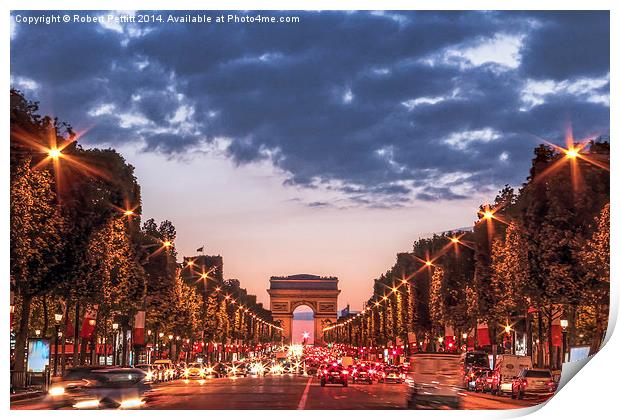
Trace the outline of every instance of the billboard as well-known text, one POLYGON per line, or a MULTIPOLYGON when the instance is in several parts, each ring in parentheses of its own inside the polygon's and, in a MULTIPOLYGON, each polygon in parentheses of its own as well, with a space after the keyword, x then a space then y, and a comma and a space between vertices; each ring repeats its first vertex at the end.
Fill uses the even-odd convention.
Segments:
POLYGON ((50 341, 45 339, 28 339, 28 347, 27 370, 29 372, 44 372, 49 365, 50 357, 50 341))

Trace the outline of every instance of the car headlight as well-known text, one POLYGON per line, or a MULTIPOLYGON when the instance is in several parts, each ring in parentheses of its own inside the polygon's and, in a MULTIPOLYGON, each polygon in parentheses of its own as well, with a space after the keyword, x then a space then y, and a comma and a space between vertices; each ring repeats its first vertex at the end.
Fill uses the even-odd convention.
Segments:
POLYGON ((72 406, 75 408, 79 408, 77 409, 84 408, 97 408, 99 405, 100 401, 96 399, 92 399, 94 400, 86 400, 78 402, 72 406))
POLYGON ((49 394, 53 396, 57 396, 64 395, 65 391, 64 387, 60 386, 56 386, 51 388, 50 387, 49 394))
POLYGON ((121 410, 122 409, 126 409, 139 407, 144 404, 144 401, 139 398, 130 398, 132 399, 123 400, 120 405, 121 410))

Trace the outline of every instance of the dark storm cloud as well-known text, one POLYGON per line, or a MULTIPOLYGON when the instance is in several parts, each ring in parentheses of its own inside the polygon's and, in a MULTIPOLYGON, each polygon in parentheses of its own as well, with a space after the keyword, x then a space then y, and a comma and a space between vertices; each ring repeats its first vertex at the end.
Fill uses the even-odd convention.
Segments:
MULTIPOLYGON (((337 190, 359 205, 384 206, 416 200, 431 201, 461 199, 469 192, 483 191, 490 186, 523 182, 538 136, 560 143, 567 123, 572 123, 576 136, 609 132, 608 83, 603 83, 609 72, 609 13, 426 12, 389 14, 323 12, 302 14, 301 23, 293 25, 153 25, 149 27, 123 27, 123 33, 98 25, 16 26, 11 52, 13 83, 49 106, 49 110, 77 127, 89 127, 88 141, 116 144, 141 139, 146 150, 175 155, 220 136, 231 139, 226 153, 237 165, 267 159, 291 175, 285 185, 337 190), (479 47, 502 37, 518 39, 514 64, 479 47), (557 83, 551 92, 531 88, 538 83, 557 83)), ((504 43, 494 50, 511 48, 504 43)), ((319 200, 309 206, 323 207, 319 200)))

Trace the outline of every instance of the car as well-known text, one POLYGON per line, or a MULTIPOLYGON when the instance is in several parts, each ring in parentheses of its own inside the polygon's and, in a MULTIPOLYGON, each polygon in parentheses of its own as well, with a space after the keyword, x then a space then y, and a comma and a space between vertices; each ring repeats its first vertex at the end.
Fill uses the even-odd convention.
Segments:
POLYGON ((411 409, 428 408, 440 409, 445 408, 460 409, 462 404, 461 397, 462 393, 460 388, 462 381, 459 355, 448 353, 417 353, 409 358, 410 365, 406 375, 407 391, 407 407, 411 409))
POLYGON ((365 382, 363 383, 373 384, 373 378, 369 371, 370 371, 370 367, 365 363, 361 363, 352 367, 351 379, 354 383, 365 382))
POLYGON ((205 368, 205 376, 208 377, 212 377, 219 378, 226 377, 228 374, 229 370, 226 364, 222 363, 216 363, 215 365, 205 368))
POLYGON ((163 371, 163 381, 169 381, 177 378, 175 368, 171 360, 167 359, 161 359, 159 360, 155 360, 153 364, 159 366, 163 371))
POLYGON ((405 375, 399 367, 395 366, 387 366, 383 371, 379 381, 383 383, 403 383, 405 379, 405 375))
POLYGON ((486 392, 490 392, 492 388, 493 378, 493 371, 489 369, 485 369, 476 379, 474 389, 475 392, 480 392, 484 393, 486 392))
POLYGON ((195 362, 193 363, 189 363, 183 372, 183 377, 187 379, 200 379, 204 378, 205 374, 205 370, 203 364, 195 362))
POLYGON ((146 374, 143 370, 135 368, 125 368, 101 366, 99 367, 69 369, 61 379, 53 384, 49 391, 49 397, 55 407, 71 406, 78 409, 93 408, 136 408, 142 406, 145 402, 145 395, 151 389, 149 384, 145 381, 146 374))
POLYGON ((239 376, 247 377, 248 373, 248 369, 246 364, 244 363, 233 363, 229 366, 227 366, 228 371, 227 372, 227 376, 236 377, 241 377, 239 376))
POLYGON ((180 362, 175 365, 174 364, 175 376, 177 378, 179 378, 183 376, 187 368, 187 364, 184 362, 180 362))
POLYGON ((551 371, 547 369, 529 368, 527 369, 522 369, 515 379, 513 379, 512 384, 511 397, 514 399, 523 399, 524 395, 543 396, 549 396, 555 393, 557 387, 556 383, 553 379, 551 371))
POLYGON ((469 391, 476 391, 476 385, 481 377, 486 375, 491 369, 476 367, 472 367, 468 373, 466 377, 467 379, 464 385, 465 389, 469 391))
POLYGON ((491 391, 492 394, 497 395, 501 395, 512 391, 512 382, 522 369, 528 369, 532 368, 532 361, 530 356, 523 356, 508 354, 498 355, 493 371, 493 381, 491 391))
POLYGON ((146 373, 145 382, 150 383, 156 383, 161 381, 159 373, 160 371, 158 366, 153 364, 139 364, 134 367, 141 370, 146 373))
POLYGON ((479 367, 471 367, 465 376, 463 383, 464 388, 470 391, 474 391, 476 382, 479 377, 484 374, 491 369, 479 367))
POLYGON ((383 368, 384 370, 383 364, 379 363, 376 363, 370 367, 369 372, 372 376, 373 380, 377 380, 378 381, 382 378, 383 372, 383 368))
POLYGON ((349 375, 349 371, 341 365, 337 363, 333 363, 322 370, 320 378, 320 386, 323 387, 328 384, 340 384, 344 387, 348 386, 349 375))

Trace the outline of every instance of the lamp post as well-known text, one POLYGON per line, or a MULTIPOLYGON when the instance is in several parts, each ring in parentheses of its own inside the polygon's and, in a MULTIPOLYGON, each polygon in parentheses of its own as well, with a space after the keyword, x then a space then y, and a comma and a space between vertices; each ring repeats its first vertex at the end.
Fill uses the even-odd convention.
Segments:
POLYGON ((174 338, 173 334, 169 334, 168 336, 169 342, 169 355, 168 355, 170 360, 172 360, 172 350, 173 338, 174 338))
POLYGON ((463 333, 462 334, 463 344, 465 347, 465 351, 467 351, 467 342, 468 334, 469 333, 465 332, 463 333))
POLYGON ((150 364, 151 362, 151 352, 149 349, 148 345, 151 337, 152 331, 151 329, 147 330, 146 348, 147 363, 150 364))
POLYGON ((116 322, 112 324, 113 334, 113 357, 112 364, 115 366, 117 363, 117 331, 119 326, 120 325, 116 322))
POLYGON ((564 319, 560 319, 560 324, 562 328, 562 358, 561 363, 563 363, 566 361, 567 343, 567 334, 568 320, 564 319))
POLYGON ((158 357, 161 358, 162 354, 162 350, 164 333, 162 332, 161 331, 158 335, 159 339, 158 348, 158 357))
POLYGON ((509 324, 504 327, 504 331, 506 335, 510 340, 510 344, 511 348, 510 347, 511 353, 512 354, 514 354, 514 340, 511 333, 512 332, 514 331, 509 324))
POLYGON ((62 320, 63 315, 59 312, 60 313, 55 313, 54 317, 55 319, 55 341, 54 358, 54 362, 53 375, 57 377, 58 365, 58 352, 59 342, 60 330, 59 332, 60 323, 62 320))

